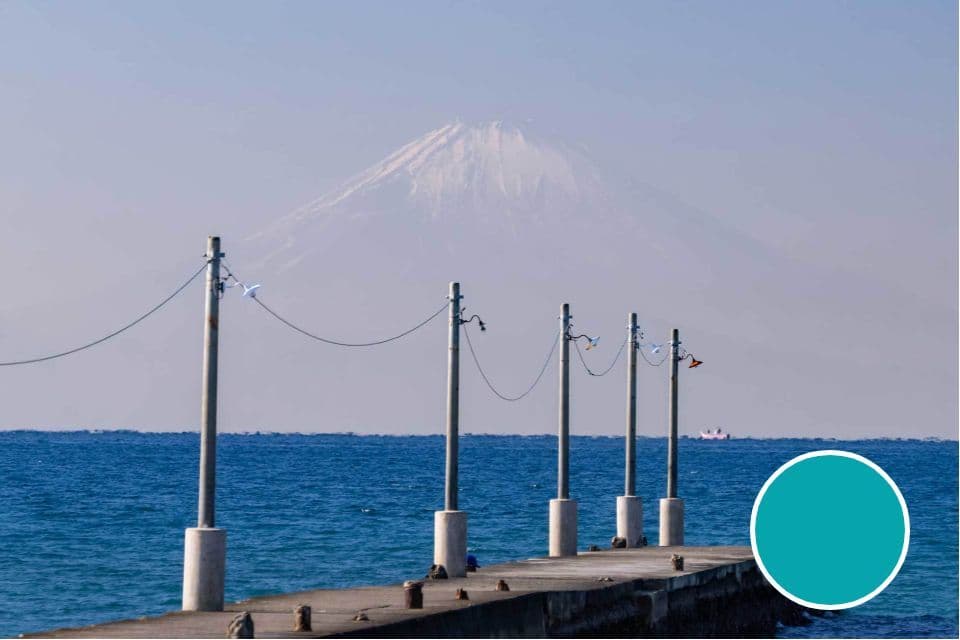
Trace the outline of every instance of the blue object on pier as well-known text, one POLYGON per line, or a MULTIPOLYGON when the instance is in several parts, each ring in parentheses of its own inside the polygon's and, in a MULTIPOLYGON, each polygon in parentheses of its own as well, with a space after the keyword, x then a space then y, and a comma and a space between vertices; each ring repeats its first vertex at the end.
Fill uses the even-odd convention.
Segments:
POLYGON ((468 554, 466 557, 466 566, 473 568, 480 568, 476 557, 472 554, 468 554))

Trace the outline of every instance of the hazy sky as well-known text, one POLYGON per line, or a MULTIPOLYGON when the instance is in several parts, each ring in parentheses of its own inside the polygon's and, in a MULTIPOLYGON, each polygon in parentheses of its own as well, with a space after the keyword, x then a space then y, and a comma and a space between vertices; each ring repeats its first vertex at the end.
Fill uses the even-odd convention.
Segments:
MULTIPOLYGON (((889 327, 889 365, 916 371, 927 395, 917 395, 909 383, 875 390, 895 397, 917 420, 902 433, 957 437, 957 6, 955 2, 659 3, 286 2, 230 3, 0 2, 0 266, 5 277, 0 320, 0 360, 55 350, 114 327, 157 299, 196 262, 208 233, 239 239, 322 194, 410 140, 453 120, 527 119, 585 149, 611 174, 626 174, 671 194, 797 261, 861 275, 908 294, 937 312, 908 326, 889 327), (925 335, 921 354, 913 338, 925 335)), ((178 428, 194 424, 199 411, 196 359, 164 362, 165 340, 200 341, 192 301, 132 340, 75 362, 0 371, 0 385, 7 389, 0 428, 80 426, 178 428), (167 385, 178 390, 174 401, 156 396, 167 385), (79 375, 86 381, 82 394, 69 391, 79 375)), ((834 435, 870 435, 870 428, 860 425, 834 435)), ((895 425, 885 425, 872 435, 899 435, 895 425)))

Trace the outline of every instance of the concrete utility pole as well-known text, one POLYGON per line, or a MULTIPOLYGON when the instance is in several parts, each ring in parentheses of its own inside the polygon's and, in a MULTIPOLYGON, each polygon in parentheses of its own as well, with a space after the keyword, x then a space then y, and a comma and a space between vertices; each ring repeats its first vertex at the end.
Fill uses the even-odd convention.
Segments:
POLYGON ((629 347, 627 357, 627 395, 625 453, 625 495, 617 497, 617 537, 623 539, 628 547, 641 546, 643 537, 642 514, 642 499, 636 496, 635 475, 636 426, 637 418, 637 353, 639 349, 639 332, 636 312, 628 315, 628 337, 629 347))
POLYGON ((569 304, 564 303, 561 308, 561 343, 559 377, 558 472, 558 499, 569 499, 569 349, 570 337, 569 333, 571 317, 569 313, 569 304))
POLYGON ((458 508, 458 448, 459 426, 459 369, 460 315, 460 284, 451 281, 449 295, 450 303, 448 363, 448 383, 447 406, 445 502, 445 510, 455 512, 458 508))
POLYGON ((571 317, 568 302, 561 305, 560 321, 561 341, 559 383, 559 423, 558 446, 558 498, 550 501, 549 510, 549 553, 550 557, 571 556, 577 555, 577 502, 569 498, 569 347, 570 337, 569 333, 571 317))
POLYGON ((220 238, 212 235, 208 240, 207 254, 208 262, 205 294, 204 353, 202 377, 200 461, 199 478, 198 527, 186 529, 182 605, 183 610, 218 611, 223 610, 226 539, 226 531, 215 527, 217 381, 220 280, 220 260, 224 255, 220 250, 220 238))
POLYGON ((461 316, 461 302, 460 286, 459 282, 451 282, 449 292, 450 307, 449 320, 447 416, 445 494, 445 510, 435 512, 434 535, 434 564, 443 565, 449 577, 463 577, 466 573, 467 513, 458 510, 458 455, 459 433, 459 352, 461 316))
POLYGON ((660 500, 660 546, 682 546, 684 539, 684 503, 677 495, 678 455, 677 449, 678 442, 678 372, 680 343, 678 330, 673 328, 670 347, 669 423, 667 480, 667 497, 660 500))

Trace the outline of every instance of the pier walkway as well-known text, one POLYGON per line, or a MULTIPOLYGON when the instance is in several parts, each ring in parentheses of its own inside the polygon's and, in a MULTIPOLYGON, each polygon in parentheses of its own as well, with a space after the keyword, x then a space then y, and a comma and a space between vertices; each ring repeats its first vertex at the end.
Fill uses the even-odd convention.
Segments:
POLYGON ((425 580, 422 609, 405 609, 402 585, 309 591, 260 597, 228 604, 223 612, 172 612, 165 615, 34 634, 26 637, 225 638, 230 621, 241 611, 251 613, 257 638, 286 637, 493 637, 497 636, 538 637, 589 635, 772 635, 778 621, 796 614, 795 607, 769 586, 758 570, 749 547, 646 547, 637 549, 611 549, 562 558, 539 558, 484 567, 462 579, 425 580), (294 608, 302 603, 312 608, 312 632, 293 632, 294 608), (674 570, 670 557, 676 552, 684 557, 684 571, 674 570), (456 600, 457 588, 466 589, 469 600, 456 600), (499 580, 506 581, 510 591, 494 590, 499 580), (368 620, 354 621, 361 611, 368 620))

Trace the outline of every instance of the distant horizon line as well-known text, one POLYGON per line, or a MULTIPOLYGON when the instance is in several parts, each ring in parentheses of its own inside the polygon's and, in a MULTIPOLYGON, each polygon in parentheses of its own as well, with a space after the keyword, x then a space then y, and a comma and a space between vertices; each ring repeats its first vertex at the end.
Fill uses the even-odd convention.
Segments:
MULTIPOLYGON (((246 430, 242 431, 219 431, 217 435, 226 436, 331 436, 354 437, 446 437, 444 432, 428 433, 364 433, 353 431, 283 431, 246 430)), ((0 428, 0 435, 10 433, 65 434, 88 434, 93 435, 126 433, 148 435, 169 435, 200 434, 198 429, 189 429, 162 431, 158 430, 143 430, 123 428, 55 428, 49 429, 27 428, 0 428)), ((813 440, 836 441, 902 441, 951 442, 960 443, 960 439, 940 436, 922 436, 908 437, 874 436, 851 437, 796 435, 763 436, 751 435, 738 436, 731 434, 730 440, 813 440)), ((460 434, 463 437, 507 437, 530 438, 557 437, 555 432, 521 434, 489 432, 465 432, 460 434)), ((623 439, 624 434, 570 434, 575 438, 623 439)), ((666 435, 658 436, 637 434, 637 439, 667 439, 666 435)), ((698 435, 680 434, 679 438, 692 439, 700 439, 698 435)))

